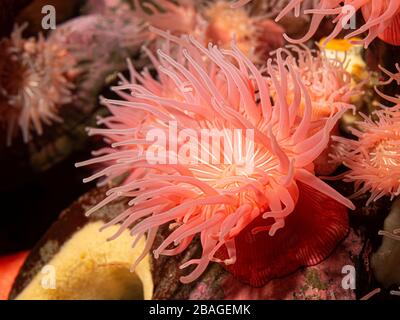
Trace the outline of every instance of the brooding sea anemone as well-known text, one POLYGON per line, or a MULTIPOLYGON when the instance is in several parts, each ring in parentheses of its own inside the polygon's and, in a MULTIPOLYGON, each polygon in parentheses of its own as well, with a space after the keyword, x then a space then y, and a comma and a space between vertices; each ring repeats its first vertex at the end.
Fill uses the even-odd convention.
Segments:
POLYGON ((260 60, 265 60, 270 52, 284 45, 284 41, 282 37, 284 30, 277 24, 264 16, 253 16, 248 9, 242 8, 233 9, 228 1, 224 0, 220 0, 212 2, 187 0, 180 0, 177 5, 168 0, 161 0, 156 3, 163 8, 163 11, 156 7, 147 3, 143 5, 151 12, 149 13, 144 11, 138 0, 135 0, 135 9, 139 17, 145 19, 152 26, 162 30, 168 30, 174 35, 190 34, 205 45, 211 42, 222 48, 229 48, 232 40, 234 37, 239 48, 254 62, 260 62, 260 60))
POLYGON ((350 170, 344 174, 344 181, 355 183, 356 192, 353 196, 358 196, 367 192, 371 193, 367 205, 379 199, 384 196, 389 196, 393 199, 400 194, 400 104, 392 108, 382 107, 382 109, 376 111, 369 117, 363 115, 364 121, 357 122, 358 129, 352 127, 350 131, 358 140, 349 139, 341 137, 334 137, 334 140, 338 142, 335 158, 341 160, 350 170))
POLYGON ((316 264, 328 256, 348 231, 347 207, 354 208, 352 203, 314 175, 313 162, 328 146, 331 131, 346 109, 327 115, 322 125, 312 120, 312 99, 291 57, 284 58, 283 50, 278 50, 276 64, 270 59, 267 64, 267 76, 263 75, 235 44, 228 50, 220 50, 211 44, 206 48, 192 37, 177 38, 157 30, 168 39, 164 50, 158 50, 158 58, 149 54, 158 73, 158 79, 153 78, 148 70, 139 73, 130 65, 131 82, 122 77, 122 83, 113 89, 123 100, 102 99, 112 114, 98 122, 106 128, 90 128, 89 135, 103 135, 108 146, 95 152, 95 158, 78 163, 77 167, 102 163, 106 167, 83 181, 87 182, 100 178, 103 185, 118 177, 125 177, 124 183, 109 190, 105 199, 89 210, 88 215, 121 196, 130 198, 129 208, 104 226, 122 224, 114 239, 127 230, 138 239, 147 234, 147 244, 139 260, 152 250, 156 259, 161 255, 172 256, 183 252, 199 234, 203 252, 199 258, 185 262, 180 268, 196 267, 180 281, 187 283, 199 278, 211 261, 219 262, 239 279, 258 287, 273 278, 285 275, 304 265, 316 264), (168 225, 172 232, 158 248, 152 248, 160 226, 168 225), (209 136, 198 145, 195 141, 210 131, 220 133, 225 143, 215 144, 209 136), (171 58, 172 42, 180 46, 176 59, 171 58))
POLYGON ((11 36, 0 41, 0 122, 7 130, 7 142, 9 146, 19 126, 24 142, 28 142, 33 131, 40 135, 43 133, 43 124, 49 125, 54 122, 62 122, 61 118, 57 115, 59 107, 72 101, 72 91, 74 87, 71 81, 71 77, 74 71, 74 60, 65 49, 51 42, 46 41, 40 34, 38 38, 22 39, 22 32, 24 27, 16 27, 11 36))
MULTIPOLYGON (((362 82, 357 84, 352 81, 352 75, 346 70, 348 63, 346 59, 340 60, 337 55, 328 57, 324 50, 311 50, 307 47, 303 45, 288 45, 284 51, 290 60, 292 65, 296 70, 300 76, 303 83, 307 85, 308 92, 311 99, 312 107, 312 114, 311 118, 317 126, 318 122, 323 125, 325 119, 331 115, 341 111, 350 105, 352 98, 362 93, 362 82)), ((339 164, 329 161, 329 155, 332 151, 332 140, 325 151, 314 161, 315 171, 318 175, 330 175, 335 171, 339 164)), ((293 101, 294 89, 293 84, 289 83, 289 90, 287 96, 288 101, 293 101)), ((300 103, 299 113, 300 117, 304 111, 304 100, 300 103)), ((332 131, 332 134, 339 135, 339 127, 338 123, 332 131)), ((272 95, 274 96, 273 88, 272 95)))
MULTIPOLYGON (((362 84, 356 84, 352 83, 352 76, 346 69, 346 60, 341 60, 337 57, 328 57, 323 50, 312 50, 304 45, 288 45, 284 51, 288 56, 292 65, 296 70, 300 76, 302 81, 307 87, 312 103, 312 120, 318 120, 323 119, 349 106, 352 96, 362 93, 361 88, 362 84)), ((294 92, 293 83, 289 83, 290 88, 287 99, 292 100, 294 92)), ((301 113, 304 106, 304 100, 300 108, 301 113)))
MULTIPOLYGON (((345 38, 350 38, 358 36, 365 32, 369 33, 364 39, 360 41, 366 48, 377 36, 384 41, 394 45, 400 45, 400 0, 365 0, 359 1, 347 0, 343 1, 339 0, 320 0, 316 8, 304 10, 304 14, 308 14, 312 15, 311 25, 309 30, 301 39, 292 39, 284 34, 286 40, 293 43, 301 43, 310 40, 316 32, 325 16, 337 16, 332 20, 335 25, 334 29, 328 37, 326 42, 338 36, 343 30, 348 28, 356 12, 360 9, 366 21, 364 25, 345 36, 345 38)), ((289 4, 283 9, 276 19, 278 21, 292 10, 295 10, 295 15, 299 16, 302 4, 305 0, 291 0, 289 4)))
MULTIPOLYGON (((112 74, 117 70, 124 70, 126 63, 126 58, 129 57, 137 56, 140 51, 140 47, 152 39, 152 35, 147 29, 144 22, 134 16, 128 6, 119 6, 114 9, 107 7, 102 14, 91 14, 78 17, 68 21, 58 26, 56 30, 50 34, 49 40, 67 49, 69 53, 73 56, 79 68, 79 78, 77 82, 77 93, 81 99, 78 103, 83 102, 82 108, 87 108, 93 104, 87 102, 88 98, 93 97, 98 90, 104 86, 104 78, 112 74)), ((95 3, 101 4, 100 0, 95 3)))

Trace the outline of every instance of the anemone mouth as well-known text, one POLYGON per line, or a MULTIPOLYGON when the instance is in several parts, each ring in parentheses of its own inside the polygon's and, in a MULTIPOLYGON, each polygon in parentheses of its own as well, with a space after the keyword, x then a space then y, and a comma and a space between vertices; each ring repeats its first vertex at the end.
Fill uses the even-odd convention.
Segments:
POLYGON ((400 136, 397 132, 398 138, 397 140, 391 139, 385 139, 377 143, 376 143, 374 147, 370 149, 371 162, 373 166, 378 167, 386 168, 386 170, 390 170, 390 168, 395 168, 400 166, 400 157, 399 153, 400 141, 400 136))

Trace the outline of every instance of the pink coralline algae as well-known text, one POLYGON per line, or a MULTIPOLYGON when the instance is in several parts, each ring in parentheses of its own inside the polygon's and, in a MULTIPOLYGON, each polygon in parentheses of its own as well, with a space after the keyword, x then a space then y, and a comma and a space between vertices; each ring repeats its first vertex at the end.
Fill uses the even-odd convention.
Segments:
POLYGON ((125 177, 123 184, 109 189, 105 199, 89 210, 88 215, 120 197, 130 198, 129 208, 105 226, 120 224, 120 229, 111 239, 127 231, 138 238, 147 235, 147 243, 141 259, 152 250, 157 259, 160 255, 173 256, 184 251, 196 236, 201 237, 202 255, 181 265, 182 269, 195 266, 189 274, 180 278, 183 283, 194 281, 203 273, 211 261, 220 263, 242 281, 257 286, 263 285, 272 278, 282 276, 302 266, 315 264, 326 258, 348 231, 347 208, 354 208, 352 203, 314 175, 313 161, 327 148, 332 131, 347 108, 339 108, 338 112, 327 115, 323 122, 314 122, 312 97, 292 59, 285 56, 282 49, 277 52, 277 60, 268 60, 265 76, 233 43, 231 49, 219 49, 213 45, 206 47, 192 37, 179 38, 157 31, 168 39, 163 50, 159 50, 157 58, 148 53, 158 73, 158 79, 153 78, 147 68, 140 74, 130 64, 131 81, 121 77, 122 83, 113 89, 122 100, 103 99, 103 103, 109 108, 111 115, 98 121, 105 128, 91 128, 89 135, 103 135, 108 146, 95 152, 95 158, 76 164, 80 166, 102 164, 105 168, 83 181, 87 182, 100 178, 102 186, 118 177, 125 177), (225 143, 219 149, 208 140, 201 143, 201 156, 191 149, 193 139, 211 130, 222 132, 225 143), (172 232, 158 248, 152 247, 159 228, 167 224, 172 232), (178 130, 191 129, 186 135, 171 135, 171 126, 178 130), (238 156, 225 162, 228 152, 238 156), (155 149, 161 157, 154 161, 155 149))
MULTIPOLYGON (((293 43, 301 43, 311 39, 318 29, 321 23, 326 16, 337 16, 332 20, 335 25, 334 29, 327 39, 326 43, 340 34, 345 29, 349 29, 355 14, 360 9, 366 22, 360 27, 346 35, 345 38, 351 38, 359 36, 365 32, 369 32, 363 40, 359 41, 366 47, 377 37, 393 45, 400 45, 400 0, 361 0, 357 1, 349 0, 344 1, 338 0, 320 0, 315 8, 304 10, 304 14, 308 14, 312 15, 311 25, 309 30, 301 39, 292 39, 285 35, 285 39, 293 43)), ((299 16, 301 11, 301 7, 304 0, 291 0, 289 4, 283 9, 276 19, 278 21, 294 9, 295 15, 299 16)))
POLYGON ((36 39, 23 39, 21 35, 23 27, 16 27, 10 38, 1 39, 0 45, 0 123, 6 130, 7 144, 10 145, 13 137, 17 132, 18 126, 21 131, 24 141, 28 143, 33 131, 40 136, 43 132, 43 124, 48 125, 55 122, 63 121, 57 114, 60 107, 72 101, 72 91, 74 87, 71 80, 75 73, 75 61, 66 50, 54 43, 46 41, 41 35, 36 39))

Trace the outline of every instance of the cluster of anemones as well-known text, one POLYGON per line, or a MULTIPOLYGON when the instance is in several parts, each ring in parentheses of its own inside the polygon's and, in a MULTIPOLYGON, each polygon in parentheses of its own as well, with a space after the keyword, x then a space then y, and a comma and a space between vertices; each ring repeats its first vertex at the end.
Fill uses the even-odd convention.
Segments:
POLYGON ((193 36, 205 45, 211 42, 222 48, 229 48, 232 39, 235 39, 238 47, 244 53, 254 62, 261 63, 265 61, 271 51, 283 46, 284 42, 282 36, 284 31, 283 28, 264 16, 256 16, 252 14, 245 8, 232 8, 230 3, 226 0, 220 0, 212 2, 187 0, 180 0, 177 5, 167 0, 158 1, 158 4, 162 9, 153 6, 146 3, 147 13, 142 7, 139 1, 135 0, 135 8, 137 15, 145 20, 151 25, 159 29, 170 31, 174 35, 188 34, 193 36))
POLYGON ((88 211, 88 215, 121 196, 131 198, 128 209, 106 225, 121 224, 119 231, 113 238, 127 230, 138 239, 147 234, 147 244, 141 258, 153 249, 155 257, 176 255, 184 251, 198 234, 203 248, 201 257, 184 263, 181 267, 196 266, 190 274, 180 279, 184 282, 193 281, 201 275, 211 261, 220 262, 243 280, 255 285, 262 285, 272 277, 281 276, 303 265, 315 264, 326 257, 347 232, 347 217, 345 206, 353 208, 352 203, 315 176, 312 162, 327 148, 333 128, 347 108, 345 101, 338 111, 327 114, 323 121, 313 121, 313 98, 299 71, 303 62, 294 65, 292 56, 284 57, 282 48, 278 53, 276 61, 269 60, 264 76, 234 43, 231 49, 220 50, 213 44, 205 47, 193 38, 178 38, 156 31, 169 39, 164 50, 158 50, 158 59, 149 53, 158 74, 158 80, 154 79, 148 70, 138 73, 130 64, 131 81, 124 80, 114 90, 123 100, 103 99, 112 115, 98 122, 106 128, 91 128, 90 135, 103 135, 109 146, 96 152, 96 158, 77 164, 81 166, 102 163, 106 167, 85 180, 90 181, 103 177, 102 185, 115 178, 125 176, 124 184, 109 190, 105 199, 88 211), (210 162, 194 157, 195 162, 181 162, 182 153, 167 147, 175 144, 178 150, 187 150, 187 143, 192 137, 174 137, 169 134, 171 122, 178 128, 190 128, 199 136, 205 130, 221 130, 228 143, 215 152, 213 143, 202 143, 201 150, 212 157, 223 156, 235 146, 241 145, 242 162, 210 162), (147 158, 148 151, 153 152, 155 130, 164 137, 157 149, 176 156, 177 161, 173 163, 154 163, 147 158), (171 232, 158 248, 153 248, 156 235, 162 225, 169 225, 171 232), (230 136, 226 133, 236 129, 253 132, 253 148, 247 148, 243 134, 230 136), (171 58, 171 41, 179 45, 177 59, 171 58), (246 166, 248 162, 254 164, 251 170, 246 166), (291 240, 295 233, 296 243, 291 240))
MULTIPOLYGON (((316 8, 304 10, 304 14, 311 14, 312 18, 309 31, 300 39, 292 39, 285 35, 285 39, 294 43, 301 43, 311 39, 318 29, 325 16, 337 16, 332 20, 335 24, 335 28, 328 37, 326 42, 338 36, 342 31, 350 26, 354 18, 357 11, 361 10, 366 22, 360 27, 346 35, 345 38, 350 38, 358 36, 365 32, 369 33, 364 39, 359 41, 366 47, 377 37, 391 44, 400 45, 399 29, 400 13, 400 0, 370 0, 358 1, 348 0, 344 1, 340 0, 320 0, 316 8)), ((289 4, 283 9, 276 19, 276 22, 293 10, 299 15, 302 4, 305 0, 291 0, 289 4)))
POLYGON ((40 34, 38 38, 22 39, 23 27, 16 27, 10 38, 2 39, 0 43, 0 121, 7 131, 7 144, 11 144, 12 138, 16 133, 19 126, 22 133, 23 139, 26 143, 30 138, 33 130, 39 135, 43 133, 43 123, 47 125, 62 120, 57 115, 60 106, 71 102, 73 85, 70 79, 74 71, 74 60, 65 49, 53 43, 47 41, 40 34))

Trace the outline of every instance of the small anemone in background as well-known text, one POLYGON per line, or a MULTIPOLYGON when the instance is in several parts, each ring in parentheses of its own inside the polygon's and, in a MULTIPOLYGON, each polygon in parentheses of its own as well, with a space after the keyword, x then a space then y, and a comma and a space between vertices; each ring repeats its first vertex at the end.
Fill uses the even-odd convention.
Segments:
POLYGON ((268 62, 265 76, 233 43, 230 49, 219 49, 213 45, 206 47, 192 37, 175 37, 163 31, 152 29, 167 40, 163 49, 158 51, 158 58, 148 53, 158 74, 155 79, 146 68, 140 74, 129 64, 131 80, 121 77, 121 84, 113 89, 122 100, 102 99, 112 115, 97 122, 105 128, 91 128, 88 134, 104 136, 106 147, 93 153, 95 158, 77 164, 77 167, 102 164, 104 168, 83 181, 87 182, 101 178, 100 184, 105 185, 119 177, 126 177, 122 184, 109 190, 105 199, 89 210, 88 215, 120 197, 130 198, 129 208, 104 226, 120 224, 120 230, 110 239, 114 239, 124 232, 129 232, 138 239, 146 235, 147 243, 141 256, 133 267, 153 249, 154 256, 173 256, 185 251, 197 235, 201 238, 202 252, 200 257, 186 262, 180 268, 195 266, 190 273, 180 278, 183 283, 189 283, 201 276, 211 261, 220 263, 242 281, 255 286, 262 286, 271 279, 285 275, 302 266, 316 264, 327 257, 348 232, 347 208, 355 209, 351 202, 315 176, 313 162, 327 148, 333 128, 347 109, 346 105, 317 122, 312 119, 313 99, 291 56, 285 58, 282 49, 277 52, 277 60, 268 62), (178 128, 191 128, 197 136, 204 130, 222 130, 228 143, 215 153, 212 146, 202 141, 201 149, 209 149, 204 154, 220 158, 219 162, 203 161, 191 151, 189 159, 199 161, 185 161, 187 149, 187 138, 169 136, 170 122, 176 123, 178 128), (164 134, 166 144, 158 146, 161 154, 176 155, 176 164, 149 161, 147 154, 155 147, 148 135, 155 130, 164 134), (245 162, 220 161, 236 145, 242 146, 241 153, 245 162), (153 247, 157 232, 163 226, 169 226, 171 233, 157 248, 153 247), (254 148, 252 153, 244 133, 253 132, 254 148), (229 130, 241 129, 240 135, 228 135, 229 130), (251 163, 255 165, 251 171, 242 163, 251 163), (178 149, 170 150, 175 143, 178 149), (287 100, 288 95, 293 97, 292 101, 287 100))
POLYGON ((41 35, 36 38, 25 39, 21 36, 25 26, 15 28, 10 37, 0 40, 0 123, 6 130, 6 141, 9 146, 20 128, 24 142, 28 142, 31 138, 33 132, 39 135, 43 133, 44 125, 49 125, 63 120, 58 116, 59 107, 72 102, 74 86, 72 80, 76 72, 74 59, 65 49, 53 42, 49 42, 41 35))
MULTIPOLYGON (((356 121, 357 128, 351 128, 350 132, 355 136, 356 140, 342 137, 332 137, 336 142, 335 151, 332 157, 341 162, 350 169, 341 176, 345 182, 354 182, 356 191, 353 197, 356 197, 365 193, 370 192, 370 196, 367 202, 367 205, 385 196, 391 197, 391 200, 400 195, 400 98, 387 96, 376 89, 377 93, 385 99, 397 105, 390 107, 382 106, 369 116, 361 114, 363 121, 356 121)), ((384 83, 389 83, 396 78, 392 78, 384 83)))
MULTIPOLYGON (((324 50, 321 49, 313 50, 304 45, 287 45, 283 51, 277 51, 286 53, 292 64, 296 69, 300 76, 302 81, 306 84, 312 103, 312 120, 320 120, 325 118, 340 111, 344 108, 349 108, 352 96, 362 93, 362 83, 357 84, 352 82, 352 75, 346 69, 346 65, 347 61, 336 56, 328 57, 324 50)), ((293 84, 289 83, 290 87, 288 98, 292 102, 294 91, 293 84)), ((303 113, 304 105, 303 100, 299 111, 303 113)))
MULTIPOLYGON (((151 34, 146 27, 144 21, 136 18, 128 7, 109 8, 108 7, 103 10, 96 9, 102 13, 94 13, 81 16, 68 21, 57 27, 55 31, 50 34, 49 40, 67 49, 74 58, 80 71, 76 86, 78 99, 74 102, 81 108, 86 109, 97 103, 97 95, 104 85, 105 79, 126 67, 126 57, 137 57, 140 52, 140 47, 153 39, 151 34), (96 102, 91 102, 94 98, 96 102)), ((136 62, 143 65, 143 61, 138 57, 136 62)), ((101 0, 95 3, 100 4, 101 0)))
POLYGON ((137 15, 145 20, 152 26, 162 30, 169 31, 174 35, 178 36, 184 34, 192 35, 199 41, 206 45, 211 42, 217 45, 221 48, 229 48, 232 39, 235 39, 237 45, 253 62, 258 63, 265 61, 270 52, 283 46, 285 41, 282 37, 284 29, 272 20, 263 15, 256 15, 246 8, 232 8, 229 1, 221 0, 211 2, 187 0, 179 0, 176 4, 167 0, 158 1, 157 4, 161 9, 147 3, 141 5, 139 1, 135 0, 135 10, 137 15))
MULTIPOLYGON (((363 82, 355 83, 352 79, 352 75, 347 70, 347 63, 346 59, 340 59, 337 55, 329 57, 323 49, 312 50, 304 45, 289 45, 280 53, 285 53, 291 61, 292 66, 294 67, 300 76, 303 83, 307 85, 308 92, 312 102, 312 112, 311 119, 317 123, 323 124, 326 118, 345 109, 355 109, 351 103, 353 97, 362 93, 363 82)), ((338 162, 329 162, 329 155, 333 147, 332 140, 329 145, 323 153, 314 161, 316 175, 331 175, 339 166, 338 162)), ((295 98, 295 89, 293 83, 288 83, 289 89, 287 97, 288 101, 292 102, 295 98)), ((305 103, 303 97, 299 109, 299 116, 303 116, 305 103)), ((331 132, 335 135, 339 135, 339 122, 331 132)), ((271 94, 274 96, 273 90, 274 86, 271 86, 272 90, 271 94)), ((279 55, 277 58, 282 59, 279 55)))
MULTIPOLYGON (((337 16, 332 20, 335 25, 334 29, 325 41, 327 42, 338 36, 352 20, 356 12, 361 10, 366 22, 360 27, 346 35, 345 38, 351 38, 359 36, 365 32, 368 32, 367 36, 358 42, 363 44, 366 48, 377 37, 390 44, 395 45, 400 45, 400 24, 400 0, 376 0, 354 1, 348 0, 344 1, 338 0, 320 0, 315 8, 304 10, 304 15, 312 15, 309 31, 301 39, 292 39, 286 35, 283 35, 287 41, 294 43, 302 43, 310 40, 317 31, 321 23, 326 16, 337 16)), ((301 11, 301 7, 304 0, 291 0, 289 3, 274 20, 278 21, 294 9, 295 15, 299 16, 301 11)))

